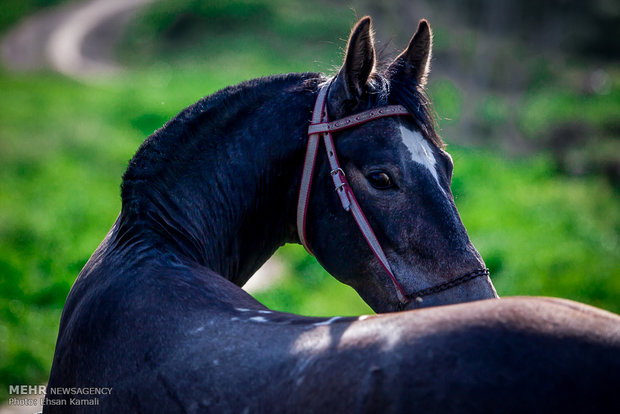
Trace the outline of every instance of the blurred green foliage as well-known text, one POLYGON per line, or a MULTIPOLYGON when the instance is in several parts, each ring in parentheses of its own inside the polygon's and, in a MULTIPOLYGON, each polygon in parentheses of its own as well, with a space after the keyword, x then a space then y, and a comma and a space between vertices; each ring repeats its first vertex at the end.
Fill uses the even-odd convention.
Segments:
POLYGON ((603 126, 601 127, 612 126, 617 127, 620 123, 619 117, 620 111, 620 77, 616 73, 614 85, 609 85, 604 94, 587 93, 555 88, 550 88, 535 92, 526 98, 525 108, 521 113, 521 118, 520 122, 525 136, 531 139, 547 134, 550 129, 559 124, 572 123, 588 123, 603 126))
MULTIPOLYGON (((120 209, 119 185, 123 169, 143 139, 184 107, 222 87, 256 76, 293 71, 331 71, 342 59, 343 39, 355 17, 345 8, 327 14, 312 3, 282 0, 214 2, 165 0, 154 4, 130 30, 120 54, 133 68, 116 77, 87 84, 45 73, 31 75, 0 72, 0 311, 0 399, 6 397, 7 384, 33 384, 47 381, 62 306, 73 280, 114 221, 120 209), (318 41, 316 25, 322 29, 321 39, 332 38, 331 42, 318 41)), ((516 160, 488 150, 468 148, 452 144, 448 148, 456 162, 453 191, 465 225, 489 267, 500 295, 546 295, 566 297, 620 313, 620 202, 617 191, 601 175, 563 176, 549 152, 516 160)), ((620 73, 612 71, 604 93, 589 94, 543 82, 515 103, 497 92, 473 101, 449 78, 433 78, 429 89, 443 128, 458 127, 464 111, 473 104, 476 120, 491 133, 500 133, 510 120, 516 120, 524 136, 533 141, 552 136, 558 124, 589 125, 584 132, 595 131, 615 137, 620 107, 620 73)), ((286 264, 285 275, 272 288, 255 296, 273 309, 310 315, 359 314, 372 312, 350 288, 335 281, 299 246, 286 246, 277 253, 286 264)), ((617 149, 604 147, 601 156, 613 157, 617 149)))

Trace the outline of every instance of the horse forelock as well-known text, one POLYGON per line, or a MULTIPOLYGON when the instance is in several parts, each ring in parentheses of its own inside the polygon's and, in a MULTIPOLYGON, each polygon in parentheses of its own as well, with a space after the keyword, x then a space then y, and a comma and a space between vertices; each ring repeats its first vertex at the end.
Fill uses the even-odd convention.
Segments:
POLYGON ((377 106, 391 104, 397 104, 406 107, 412 116, 415 124, 425 138, 439 148, 443 149, 446 145, 436 131, 436 122, 432 103, 424 88, 412 79, 405 79, 395 76, 389 73, 373 73, 368 83, 370 97, 377 102, 377 106))
MULTIPOLYGON (((395 68, 388 70, 375 70, 370 74, 365 87, 364 95, 361 102, 356 105, 356 110, 364 110, 394 104, 406 107, 413 119, 415 125, 426 139, 439 148, 444 150, 445 144, 436 131, 436 122, 433 105, 424 88, 415 79, 403 78, 394 74, 395 68)), ((322 87, 334 79, 338 75, 320 80, 316 87, 322 87)), ((381 62, 378 67, 386 67, 381 62)))
POLYGON ((425 138, 442 150, 445 146, 444 142, 436 131, 436 123, 433 106, 426 93, 425 89, 412 80, 403 80, 399 78, 394 78, 389 80, 390 89, 389 96, 390 103, 404 106, 412 116, 415 124, 425 138))

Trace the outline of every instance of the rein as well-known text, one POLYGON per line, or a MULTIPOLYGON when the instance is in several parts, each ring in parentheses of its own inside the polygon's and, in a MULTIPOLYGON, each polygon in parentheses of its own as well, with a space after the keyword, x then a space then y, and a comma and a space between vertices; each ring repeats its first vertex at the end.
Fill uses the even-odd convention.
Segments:
POLYGON ((320 90, 314 106, 312 118, 308 131, 309 136, 304 163, 299 194, 297 212, 297 228, 300 241, 310 255, 314 255, 307 242, 306 231, 306 219, 313 174, 320 140, 322 136, 331 170, 330 173, 336 192, 345 211, 351 212, 360 230, 371 250, 390 278, 396 289, 397 297, 402 307, 412 300, 423 296, 440 292, 462 284, 479 276, 489 275, 488 269, 478 269, 444 283, 408 294, 395 276, 390 266, 387 258, 377 238, 357 201, 338 160, 333 140, 331 133, 363 124, 370 121, 390 116, 411 116, 407 109, 401 105, 389 105, 369 110, 330 122, 328 118, 326 102, 331 82, 323 86, 320 90))

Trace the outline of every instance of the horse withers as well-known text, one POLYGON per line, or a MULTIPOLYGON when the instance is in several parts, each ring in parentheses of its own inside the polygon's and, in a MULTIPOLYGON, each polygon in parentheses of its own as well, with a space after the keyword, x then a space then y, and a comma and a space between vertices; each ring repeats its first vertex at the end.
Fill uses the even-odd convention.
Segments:
POLYGON ((620 382, 620 317, 576 302, 539 298, 497 298, 482 259, 472 245, 458 215, 450 190, 452 162, 436 132, 423 87, 428 74, 432 37, 429 25, 422 20, 407 49, 382 72, 376 70, 370 18, 364 18, 353 28, 342 68, 333 79, 314 73, 282 75, 253 80, 224 89, 188 107, 143 143, 123 176, 121 214, 74 283, 63 311, 49 384, 47 412, 271 412, 516 412, 599 411, 619 406, 615 394, 620 382), (354 287, 376 312, 407 311, 360 317, 311 318, 269 310, 240 288, 281 244, 301 242, 334 277, 354 287), (111 389, 95 406, 80 403, 89 397, 51 391, 91 388, 111 389))

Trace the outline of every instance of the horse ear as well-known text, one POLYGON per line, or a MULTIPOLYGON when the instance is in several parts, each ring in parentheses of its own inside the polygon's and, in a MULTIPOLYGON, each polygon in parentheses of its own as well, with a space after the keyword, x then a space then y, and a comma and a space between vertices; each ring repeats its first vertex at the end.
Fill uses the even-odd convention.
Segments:
POLYGON ((345 106, 353 106, 361 97, 366 83, 375 66, 375 53, 371 23, 371 18, 368 15, 359 21, 352 30, 348 41, 346 53, 343 65, 335 79, 330 89, 330 100, 337 112, 344 109, 345 106))
POLYGON ((411 39, 406 50, 401 53, 391 64, 388 69, 388 73, 392 76, 403 76, 414 79, 418 85, 422 86, 426 85, 427 77, 430 71, 430 63, 432 51, 432 32, 429 23, 424 19, 419 21, 416 32, 411 39))

